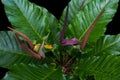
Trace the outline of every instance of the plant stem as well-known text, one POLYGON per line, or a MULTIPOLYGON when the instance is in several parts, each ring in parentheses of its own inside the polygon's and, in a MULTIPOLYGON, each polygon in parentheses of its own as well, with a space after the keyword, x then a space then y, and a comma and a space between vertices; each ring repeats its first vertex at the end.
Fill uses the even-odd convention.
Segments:
POLYGON ((95 26, 95 25, 99 19, 102 15, 104 11, 104 8, 97 17, 90 27, 87 31, 81 44, 80 49, 81 50, 83 50, 85 46, 89 36, 91 32, 95 26))
POLYGON ((68 10, 69 6, 67 6, 65 18, 62 31, 60 37, 60 42, 61 44, 64 39, 64 35, 66 30, 67 24, 68 14, 68 10))

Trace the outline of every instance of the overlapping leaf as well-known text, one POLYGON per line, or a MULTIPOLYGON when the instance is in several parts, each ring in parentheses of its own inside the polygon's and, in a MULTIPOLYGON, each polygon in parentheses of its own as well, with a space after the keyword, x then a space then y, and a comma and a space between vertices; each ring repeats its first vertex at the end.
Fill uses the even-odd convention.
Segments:
POLYGON ((9 80, 7 79, 12 80, 65 80, 62 74, 62 73, 58 67, 57 69, 43 66, 39 66, 31 65, 19 64, 21 65, 16 65, 11 69, 12 70, 8 72, 4 78, 4 80, 9 80))
MULTIPOLYGON (((85 6, 86 5, 91 1, 93 0, 72 0, 68 3, 69 9, 68 22, 68 24, 72 22, 75 18, 76 16, 85 6)), ((60 19, 60 24, 62 25, 63 24, 66 12, 66 10, 65 8, 60 19)))
POLYGON ((89 51, 90 55, 92 53, 94 55, 100 55, 107 54, 105 55, 115 54, 119 55, 120 53, 120 34, 116 35, 107 35, 103 37, 100 38, 96 43, 94 48, 90 53, 89 51))
POLYGON ((82 58, 80 61, 79 67, 80 71, 79 76, 81 78, 85 78, 90 75, 93 76, 94 74, 95 80, 118 80, 120 77, 119 73, 120 74, 119 68, 120 70, 120 57, 118 56, 120 53, 120 34, 117 35, 107 35, 103 37, 102 37, 97 41, 95 46, 93 50, 88 53, 86 54, 88 54, 87 58, 82 58))
POLYGON ((94 76, 95 80, 119 80, 120 78, 120 70, 119 72, 120 66, 120 57, 113 55, 115 56, 111 55, 107 56, 105 55, 101 55, 103 56, 93 56, 88 58, 82 59, 80 60, 79 69, 78 67, 79 71, 79 76, 81 80, 87 80, 85 79, 89 76, 94 76))
MULTIPOLYGON (((67 37, 75 37, 80 39, 84 38, 83 37, 90 27, 94 26, 94 29, 93 29, 91 34, 90 35, 88 40, 90 41, 88 42, 95 42, 100 36, 104 35, 104 33, 106 29, 107 28, 105 28, 108 23, 109 22, 113 19, 112 18, 114 15, 116 11, 117 5, 119 0, 103 0, 105 1, 99 0, 93 0, 89 2, 89 0, 86 2, 88 2, 83 8, 82 6, 82 10, 78 11, 79 7, 78 8, 73 7, 73 9, 71 9, 79 12, 76 15, 76 17, 74 13, 74 18, 71 23, 70 25, 70 23, 68 24, 67 35, 66 33, 67 37)), ((78 5, 78 2, 80 7, 80 4, 82 4, 82 0, 74 0, 74 5, 71 6, 74 6, 78 5)), ((70 8, 69 13, 70 16, 72 13, 70 8)), ((73 3, 72 1, 71 5, 73 3)))
POLYGON ((0 34, 0 66, 3 67, 9 68, 14 64, 24 63, 28 64, 29 63, 33 63, 40 64, 41 62, 41 61, 34 58, 29 55, 30 54, 24 53, 26 52, 22 50, 19 44, 14 36, 13 32, 9 32, 11 31, 7 32, 1 31, 0 34))
MULTIPOLYGON (((117 4, 119 0, 72 0, 69 4, 69 11, 67 32, 66 36, 67 38, 71 38, 75 37, 81 39, 82 39, 86 32, 92 27, 94 27, 94 28, 89 38, 89 42, 97 42, 93 49, 87 54, 88 53, 84 54, 89 56, 83 57, 84 55, 80 58, 78 60, 79 62, 75 65, 79 64, 76 71, 78 72, 79 77, 81 80, 85 80, 89 76, 94 76, 95 80, 119 80, 120 76, 120 57, 112 54, 120 54, 120 35, 114 36, 106 35, 108 36, 103 37, 97 41, 98 38, 104 34, 107 23, 111 21, 115 13, 117 8, 117 4)), ((63 77, 61 70, 58 68, 51 68, 40 65, 40 61, 33 58, 24 52, 19 45, 12 32, 2 32, 4 31, 0 32, 0 66, 9 68, 11 69, 6 75, 3 80, 57 80, 66 80, 63 77), (11 65, 15 65, 13 66, 11 68, 11 65), (22 63, 24 64, 19 64, 22 63)), ((6 13, 10 22, 12 23, 13 27, 19 31, 20 31, 27 35, 30 39, 34 40, 34 39, 41 42, 43 37, 49 34, 48 41, 54 43, 55 40, 59 32, 57 29, 57 21, 55 17, 49 13, 48 12, 45 8, 40 7, 26 0, 2 0, 3 3, 5 7, 6 13)), ((60 20, 60 26, 62 26, 65 14, 65 9, 60 20)), ((64 50, 60 49, 55 49, 58 50, 62 50, 63 54, 64 53, 68 50, 64 50)), ((47 65, 46 62, 50 64, 49 60, 44 63, 47 65)), ((60 51, 55 51, 59 52, 60 54, 60 51)))
POLYGON ((3 3, 5 7, 5 11, 10 22, 11 22, 15 29, 18 29, 16 30, 20 31, 25 34, 31 39, 39 41, 42 41, 42 38, 50 33, 50 39, 47 40, 51 40, 53 43, 53 40, 57 39, 55 38, 57 34, 57 29, 56 31, 57 26, 55 25, 57 25, 57 21, 55 17, 46 10, 45 8, 41 7, 38 6, 32 3, 31 3, 27 0, 2 0, 2 4, 3 3))

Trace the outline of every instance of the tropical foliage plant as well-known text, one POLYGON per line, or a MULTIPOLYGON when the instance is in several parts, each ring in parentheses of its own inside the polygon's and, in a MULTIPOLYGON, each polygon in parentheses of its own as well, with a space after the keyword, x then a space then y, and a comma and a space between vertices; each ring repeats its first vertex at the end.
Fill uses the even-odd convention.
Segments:
POLYGON ((8 19, 12 25, 12 26, 7 27, 11 30, 7 31, 0 31, 0 66, 9 70, 4 77, 3 80, 119 80, 120 78, 120 40, 120 34, 114 35, 105 35, 106 25, 111 21, 113 17, 116 12, 119 0, 71 0, 68 4, 63 11, 61 18, 58 21, 55 16, 50 13, 46 8, 39 6, 27 0, 2 0, 5 10, 8 19))

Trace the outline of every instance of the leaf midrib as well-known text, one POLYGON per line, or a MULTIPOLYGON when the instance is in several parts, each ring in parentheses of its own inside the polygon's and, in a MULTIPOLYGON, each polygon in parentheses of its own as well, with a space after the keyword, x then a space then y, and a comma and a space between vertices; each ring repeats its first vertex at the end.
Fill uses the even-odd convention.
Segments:
POLYGON ((12 50, 0 49, 0 52, 5 52, 10 54, 23 55, 28 56, 28 54, 23 52, 17 51, 12 50))
POLYGON ((94 53, 97 54, 98 54, 106 50, 107 50, 114 45, 119 42, 120 42, 120 36, 117 40, 110 44, 108 44, 108 45, 97 52, 94 53))
MULTIPOLYGON (((14 2, 20 12, 23 16, 26 21, 30 26, 30 29, 31 27, 33 31, 36 36, 41 40, 43 39, 40 37, 40 36, 33 27, 32 23, 31 25, 28 19, 27 21, 27 17, 23 14, 21 8, 20 10, 19 4, 18 6, 16 1, 18 0, 14 0, 14 2)), ((31 4, 30 2, 29 4, 31 4)))
POLYGON ((86 33, 88 30, 94 24, 94 26, 97 24, 98 21, 99 21, 100 16, 102 16, 103 13, 104 13, 105 7, 108 5, 109 2, 106 5, 104 5, 104 7, 101 10, 97 16, 91 23, 88 28, 83 32, 83 34, 79 37, 79 41, 86 33), (99 15, 101 15, 99 16, 99 15))
POLYGON ((44 80, 45 80, 57 70, 51 70, 53 71, 49 72, 50 73, 43 78, 41 79, 44 80))
MULTIPOLYGON (((96 75, 96 74, 100 76, 100 75, 104 75, 108 77, 111 77, 111 75, 113 75, 113 73, 110 70, 111 68, 108 69, 108 71, 107 70, 104 70, 104 68, 101 69, 101 67, 98 66, 97 68, 93 68, 93 66, 92 67, 84 67, 84 66, 82 68, 80 68, 80 72, 87 72, 88 75, 96 75), (98 67, 99 67, 99 68, 98 67), (101 70, 100 69, 101 69, 101 70), (106 71, 107 71, 107 72, 106 71)), ((116 77, 116 74, 114 74, 114 76, 113 76, 115 78, 116 77)), ((119 67, 116 69, 115 70, 119 70, 119 67)), ((113 55, 107 56, 109 57, 113 55)), ((86 66, 89 65, 88 63, 86 66)), ((90 65, 92 65, 91 63, 90 65)), ((100 56, 103 57, 103 56, 100 56)), ((117 59, 118 59, 118 58, 117 59)), ((119 62, 119 61, 118 61, 119 62)), ((102 64, 101 64, 102 65, 102 64)))

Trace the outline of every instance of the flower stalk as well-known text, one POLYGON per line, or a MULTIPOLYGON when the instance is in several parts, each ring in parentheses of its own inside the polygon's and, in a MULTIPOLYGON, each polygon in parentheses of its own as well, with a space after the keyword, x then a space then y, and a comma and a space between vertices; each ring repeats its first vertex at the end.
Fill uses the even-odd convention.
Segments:
POLYGON ((68 12, 69 8, 69 6, 67 6, 66 11, 66 13, 63 26, 60 36, 60 44, 64 46, 69 46, 74 45, 79 43, 79 40, 75 38, 73 38, 69 40, 65 40, 64 38, 67 25, 68 15, 69 10, 68 12))
POLYGON ((44 57, 39 54, 41 53, 38 53, 33 50, 34 46, 29 38, 24 34, 12 28, 8 27, 11 31, 12 30, 15 34, 15 36, 23 50, 24 50, 32 56, 36 58, 36 59, 40 59, 44 57), (28 43, 29 47, 25 45, 25 44, 21 39, 20 41, 19 37, 20 36, 23 37, 26 41, 28 43), (19 35, 19 36, 18 36, 18 35, 19 35))

